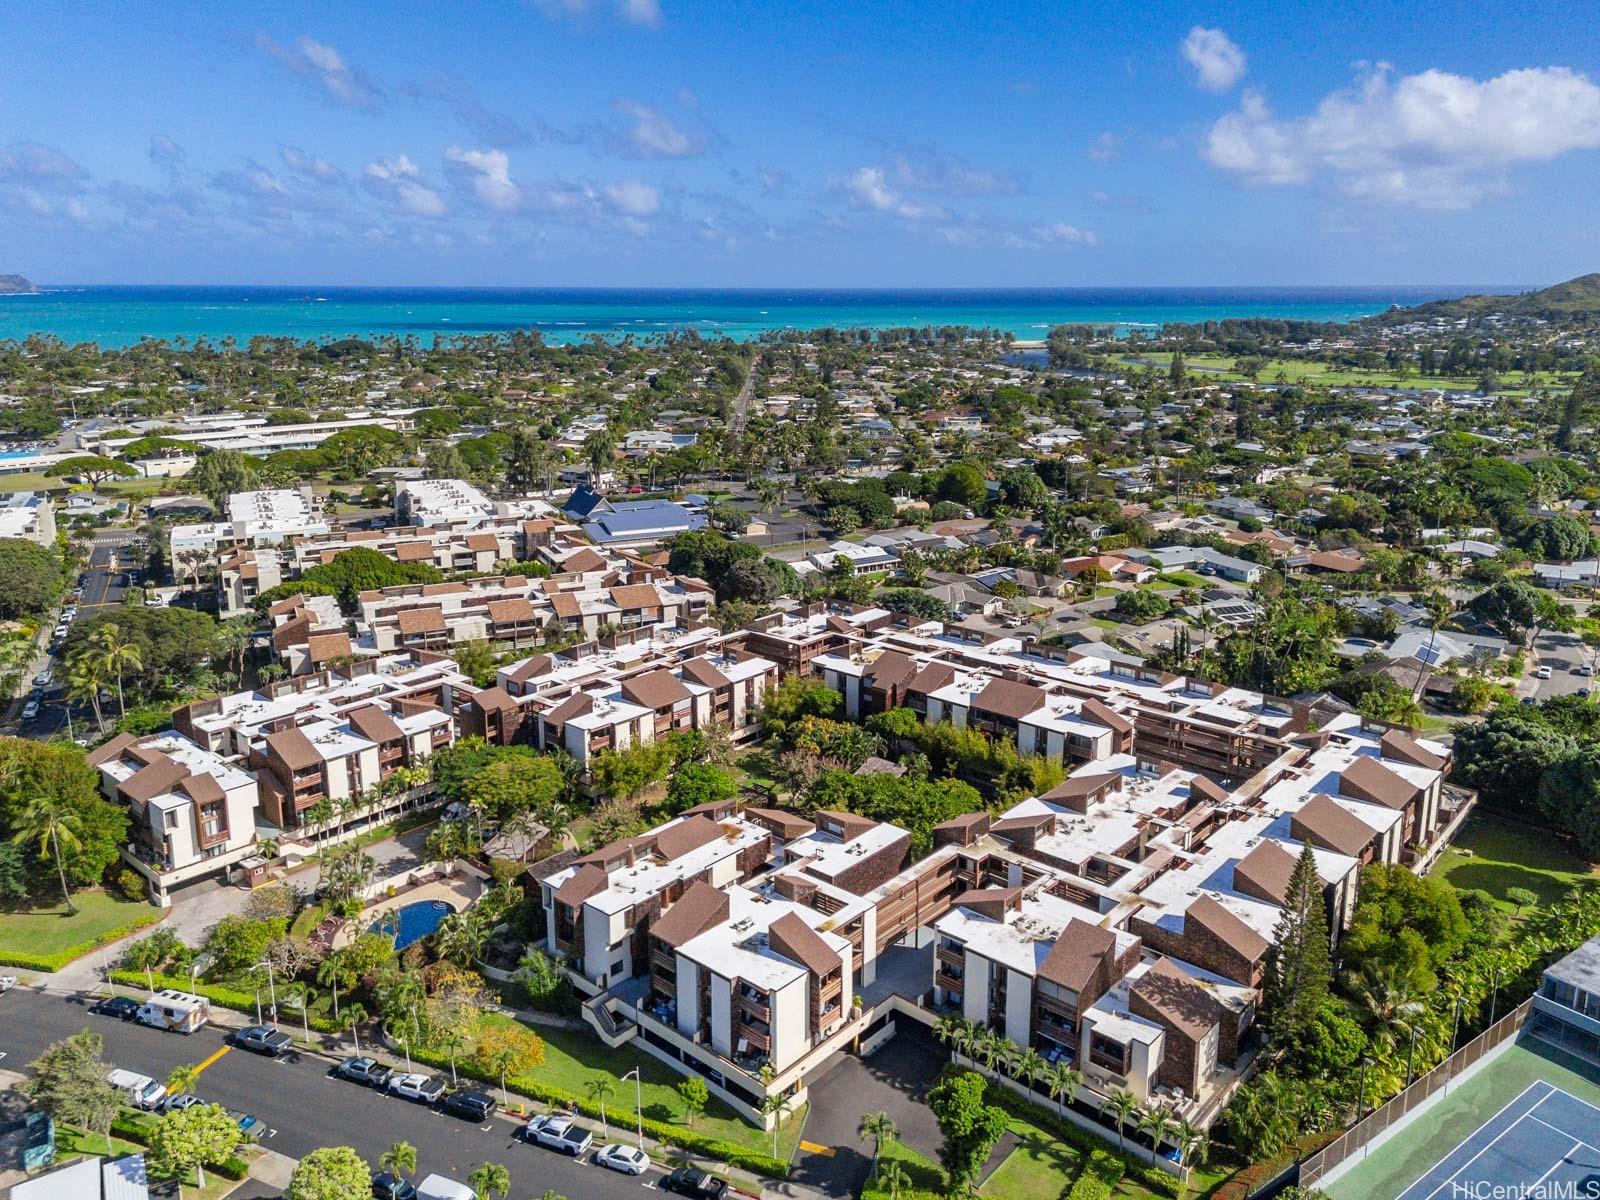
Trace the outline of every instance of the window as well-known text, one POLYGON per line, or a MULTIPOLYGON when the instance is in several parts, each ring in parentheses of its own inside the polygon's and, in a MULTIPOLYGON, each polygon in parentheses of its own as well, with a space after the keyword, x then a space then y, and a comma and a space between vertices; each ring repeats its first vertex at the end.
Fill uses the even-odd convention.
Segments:
POLYGON ((1090 1060, 1095 1064, 1120 1075, 1126 1073, 1126 1046, 1097 1032, 1091 1032, 1090 1049, 1090 1060))

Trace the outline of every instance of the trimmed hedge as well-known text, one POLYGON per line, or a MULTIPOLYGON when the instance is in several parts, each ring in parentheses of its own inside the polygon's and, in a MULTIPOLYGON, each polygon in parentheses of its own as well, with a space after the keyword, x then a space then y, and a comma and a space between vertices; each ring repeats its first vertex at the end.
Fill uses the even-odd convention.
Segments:
POLYGON ((1123 1163, 1114 1153, 1098 1148, 1090 1151, 1089 1157, 1067 1195, 1067 1200, 1108 1200, 1117 1184, 1121 1181, 1125 1173, 1123 1163))
MULTIPOLYGON (((124 1115, 116 1118, 111 1125, 111 1136, 148 1147, 149 1139, 150 1120, 124 1115)), ((242 1181, 248 1174, 250 1165, 236 1154, 218 1163, 205 1169, 232 1181, 242 1181)))
MULTIPOLYGON (((642 1123, 643 1130, 660 1143, 677 1147, 694 1154, 723 1161, 729 1165, 771 1178, 785 1178, 790 1170, 787 1162, 734 1143, 700 1134, 691 1129, 644 1117, 642 1123)), ((507 1077, 508 1087, 529 1098, 565 1108, 575 1107, 589 1117, 600 1118, 600 1107, 585 1097, 523 1075, 507 1077)), ((500 1080, 470 1061, 457 1058, 457 1072, 497 1086, 500 1080)), ((412 1048, 411 1056, 415 1060, 437 1068, 448 1068, 449 1056, 427 1049, 412 1048)))
POLYGON ((53 954, 39 955, 13 951, 0 951, 0 965, 52 973, 59 971, 72 962, 102 947, 127 937, 164 919, 166 912, 152 912, 128 924, 105 932, 98 937, 66 948, 53 954))
MULTIPOLYGON (((702 1135, 693 1130, 644 1117, 643 1129, 659 1142, 765 1176, 783 1179, 790 1169, 787 1162, 720 1139, 702 1135)), ((224 986, 197 982, 191 990, 190 980, 158 973, 153 976, 157 988, 176 988, 200 995, 220 1006, 253 1015, 256 996, 224 986)), ((577 1106, 578 1110, 598 1119, 601 1108, 586 1098, 526 1076, 512 1076, 507 1079, 508 1087, 527 1097, 563 1107, 577 1106)), ((456 1059, 456 1073, 498 1086, 500 1079, 467 1059, 456 1059)), ((416 1046, 410 1051, 413 1060, 442 1070, 451 1064, 448 1055, 416 1046)), ((144 973, 121 967, 111 972, 111 981, 143 990, 149 985, 144 973)), ((328 1033, 341 1032, 330 1019, 313 1015, 311 1028, 328 1033)))

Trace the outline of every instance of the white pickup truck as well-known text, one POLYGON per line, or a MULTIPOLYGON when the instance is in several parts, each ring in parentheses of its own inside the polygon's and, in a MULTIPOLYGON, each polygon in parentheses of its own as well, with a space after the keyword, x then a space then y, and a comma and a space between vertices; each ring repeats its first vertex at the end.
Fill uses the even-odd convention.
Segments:
POLYGON ((554 1114, 532 1118, 522 1130, 527 1140, 570 1155, 577 1159, 587 1152, 592 1144, 592 1135, 569 1119, 554 1114))

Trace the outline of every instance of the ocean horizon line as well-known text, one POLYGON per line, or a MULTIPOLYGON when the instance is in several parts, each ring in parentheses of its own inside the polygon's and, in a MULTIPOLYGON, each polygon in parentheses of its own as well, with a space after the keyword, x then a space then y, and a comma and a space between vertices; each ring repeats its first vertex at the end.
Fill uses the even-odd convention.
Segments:
POLYGON ((1425 283, 1374 282, 1356 283, 1142 284, 996 285, 842 285, 580 284, 362 283, 302 282, 285 283, 203 282, 163 283, 96 282, 92 281, 48 282, 30 280, 41 291, 133 289, 148 290, 293 290, 487 292, 638 293, 771 294, 935 295, 950 293, 1011 294, 1061 294, 1079 292, 1187 292, 1242 293, 1404 291, 1443 289, 1458 294, 1470 289, 1483 289, 1497 294, 1536 289, 1548 285, 1535 283, 1429 281, 1425 283))

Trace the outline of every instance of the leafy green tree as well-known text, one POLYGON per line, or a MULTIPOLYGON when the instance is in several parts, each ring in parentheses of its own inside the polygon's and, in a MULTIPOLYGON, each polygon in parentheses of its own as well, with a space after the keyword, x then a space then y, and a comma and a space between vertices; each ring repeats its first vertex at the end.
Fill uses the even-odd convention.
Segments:
POLYGON ((1592 539, 1586 524, 1571 516, 1559 515, 1554 517, 1532 522, 1516 535, 1516 543, 1532 557, 1543 562, 1570 562, 1589 554, 1592 539))
POLYGON ((254 490, 258 480, 258 467, 254 460, 241 452, 233 450, 213 450, 201 455, 195 467, 186 478, 187 484, 204 494, 218 513, 227 512, 228 498, 233 494, 254 490))
POLYGON ((1587 856, 1593 859, 1600 858, 1600 743, 1588 743, 1555 761, 1544 772, 1538 782, 1536 795, 1539 810, 1553 827, 1574 837, 1587 856))
POLYGON ((974 1191, 979 1171, 1008 1125, 1005 1110, 985 1103, 986 1080, 978 1073, 969 1071, 949 1071, 927 1094, 927 1103, 934 1114, 944 1140, 939 1151, 939 1159, 947 1174, 951 1191, 964 1196, 974 1191))
POLYGON ((687 1122, 692 1128, 697 1117, 703 1113, 709 1101, 709 1089, 705 1082, 697 1076, 688 1076, 676 1085, 676 1090, 684 1105, 687 1122))
POLYGON ((442 577, 437 568, 426 562, 398 562, 368 547, 355 547, 338 553, 331 562, 320 564, 305 571, 299 579, 262 592, 253 602, 257 611, 262 612, 281 599, 300 593, 335 595, 346 612, 357 611, 360 592, 407 584, 439 582, 442 577))
POLYGON ((1341 955, 1348 971, 1391 970, 1402 973, 1416 991, 1431 991, 1437 984, 1436 971, 1464 944, 1470 930, 1454 889, 1446 882, 1434 877, 1419 877, 1402 865, 1372 864, 1363 869, 1355 913, 1341 943, 1341 955))
POLYGON ((1551 765, 1575 753, 1578 744, 1573 736, 1556 728, 1539 713, 1531 713, 1521 705, 1492 710, 1483 722, 1458 725, 1455 731, 1453 776, 1458 782, 1478 790, 1483 804, 1532 819, 1542 812, 1534 803, 1540 779, 1551 765))
POLYGON ((934 621, 949 621, 951 612, 946 604, 930 593, 913 587, 885 587, 878 590, 874 600, 891 610, 934 621))
POLYGON ((1538 619, 1540 593, 1531 585, 1523 581, 1507 579, 1493 584, 1470 602, 1469 608, 1472 613, 1508 640, 1521 645, 1538 619))
POLYGON ((130 464, 100 455, 83 455, 66 459, 47 468, 44 474, 52 478, 77 478, 88 482, 93 489, 110 479, 131 477, 138 474, 138 470, 130 464))
POLYGON ((1166 615, 1171 607, 1169 599, 1160 593, 1152 590, 1135 588, 1119 594, 1115 603, 1116 612, 1136 622, 1144 622, 1166 615))
POLYGON ((102 1058, 103 1040, 98 1033, 85 1029, 77 1034, 53 1043, 29 1065, 29 1076, 17 1085, 19 1091, 30 1099, 35 1107, 47 1113, 57 1122, 75 1124, 105 1136, 110 1151, 109 1130, 120 1105, 121 1095, 108 1081, 109 1068, 102 1058))
POLYGON ((10 620, 42 613, 55 601, 61 586, 60 559, 48 549, 29 541, 16 538, 0 538, 0 619, 10 620))
POLYGON ((674 772, 667 793, 667 803, 672 812, 679 813, 696 806, 730 799, 739 793, 739 785, 728 772, 708 764, 691 763, 680 767, 674 772))
POLYGON ((196 1172, 199 1188, 205 1189, 204 1168, 218 1166, 232 1155, 244 1137, 237 1120, 219 1104, 193 1106, 167 1112, 150 1129, 150 1150, 155 1159, 178 1173, 196 1172))
POLYGON ((273 942, 285 936, 288 923, 282 918, 253 920, 240 914, 227 914, 216 923, 206 941, 206 951, 212 960, 212 971, 220 977, 239 974, 261 960, 273 942))
POLYGON ((556 801, 565 791, 566 781, 559 768, 549 756, 523 753, 501 757, 488 763, 465 781, 459 790, 460 798, 476 809, 504 820, 520 812, 535 811, 556 801))
MULTIPOLYGON (((75 622, 63 646, 63 656, 75 662, 83 652, 106 661, 105 635, 98 632, 107 625, 116 627, 116 642, 134 648, 121 654, 125 685, 141 697, 152 698, 170 696, 175 688, 196 678, 218 655, 216 636, 217 621, 208 614, 181 608, 122 607, 112 612, 102 611, 75 622)), ((116 675, 106 674, 105 685, 115 685, 116 675)))
POLYGON ((955 464, 948 467, 939 475, 935 493, 938 500, 959 504, 969 508, 976 508, 987 498, 987 486, 982 473, 978 468, 969 464, 955 464))
POLYGON ((355 1150, 346 1146, 332 1146, 315 1149, 301 1159, 294 1169, 286 1195, 287 1200, 368 1200, 371 1194, 372 1178, 370 1168, 355 1150))
POLYGON ((28 896, 29 887, 27 859, 16 844, 6 841, 0 841, 0 905, 9 905, 28 896))

